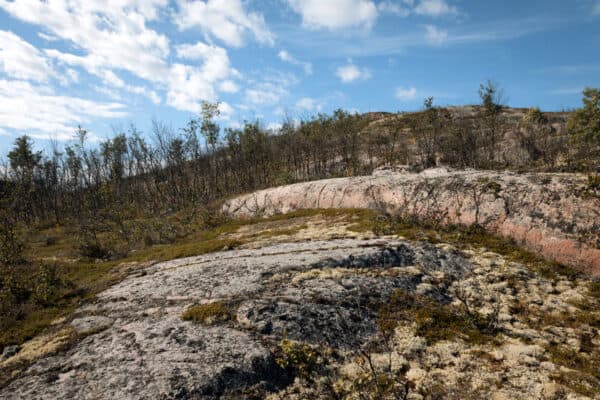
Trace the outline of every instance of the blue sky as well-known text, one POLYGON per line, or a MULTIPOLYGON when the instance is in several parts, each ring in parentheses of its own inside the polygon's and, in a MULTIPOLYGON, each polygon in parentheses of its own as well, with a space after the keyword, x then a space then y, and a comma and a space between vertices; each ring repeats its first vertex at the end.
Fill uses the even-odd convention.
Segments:
POLYGON ((267 127, 275 127, 285 117, 302 118, 340 108, 358 112, 412 110, 420 108, 425 97, 434 96, 437 105, 476 103, 478 83, 492 78, 504 88, 510 106, 537 106, 547 111, 579 107, 583 86, 600 87, 600 0, 491 1, 467 0, 244 0, 0 0, 0 155, 6 153, 17 135, 26 133, 43 142, 51 137, 64 145, 78 124, 90 130, 92 140, 106 138, 132 124, 147 134, 153 118, 179 127, 198 111, 202 100, 221 101, 221 126, 235 126, 258 117, 267 127))

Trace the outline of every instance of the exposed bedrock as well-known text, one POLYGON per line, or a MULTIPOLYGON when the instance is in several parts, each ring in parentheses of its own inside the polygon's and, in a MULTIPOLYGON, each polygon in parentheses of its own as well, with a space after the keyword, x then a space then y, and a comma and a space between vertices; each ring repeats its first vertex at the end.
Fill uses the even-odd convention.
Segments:
POLYGON ((471 274, 473 266, 463 255, 426 244, 417 245, 395 240, 360 240, 349 239, 283 244, 252 250, 227 251, 157 264, 101 293, 95 301, 78 309, 72 317, 71 325, 81 338, 69 348, 38 360, 7 386, 0 389, 0 399, 195 399, 244 398, 243 392, 253 387, 263 392, 275 391, 290 383, 290 376, 276 364, 272 350, 283 337, 345 349, 359 345, 375 332, 377 314, 374 306, 387 300, 395 289, 414 291, 426 289, 426 295, 444 302, 451 301, 448 284, 471 274), (230 321, 215 325, 206 325, 182 320, 181 316, 189 306, 215 301, 235 304, 235 314, 230 321), (430 272, 445 277, 435 288, 428 284, 418 289, 430 272))
POLYGON ((511 238, 528 249, 547 258, 576 268, 593 275, 600 275, 600 194, 597 189, 589 186, 586 175, 547 173, 541 174, 464 170, 456 171, 443 168, 436 168, 417 173, 390 170, 377 170, 370 176, 330 179, 296 184, 268 189, 235 198, 225 203, 223 210, 227 213, 240 217, 266 216, 300 209, 319 208, 370 208, 424 220, 434 220, 446 224, 480 225, 489 232, 511 238))

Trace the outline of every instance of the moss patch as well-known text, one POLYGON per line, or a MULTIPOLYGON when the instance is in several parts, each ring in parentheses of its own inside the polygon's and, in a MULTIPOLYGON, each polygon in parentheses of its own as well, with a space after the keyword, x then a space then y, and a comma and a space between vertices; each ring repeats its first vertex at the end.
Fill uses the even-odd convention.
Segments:
POLYGON ((485 317, 468 315, 464 310, 454 306, 441 304, 429 298, 398 289, 392 295, 388 303, 381 306, 378 318, 378 327, 384 336, 390 337, 399 323, 415 323, 417 327, 416 334, 425 338, 430 345, 436 342, 444 340, 453 340, 459 338, 471 343, 486 343, 494 338, 495 332, 484 328, 483 324, 478 324, 478 319, 485 319, 485 317))
POLYGON ((235 317, 235 306, 232 304, 224 302, 215 302, 211 303, 196 305, 189 308, 182 314, 181 318, 186 321, 191 321, 205 325, 210 325, 227 322, 235 317))
POLYGON ((546 350, 550 355, 550 360, 556 364, 567 368, 569 370, 561 370, 554 378, 560 383, 583 395, 593 397, 598 394, 598 388, 600 388, 600 353, 596 350, 591 352, 577 351, 558 346, 546 346, 546 350))

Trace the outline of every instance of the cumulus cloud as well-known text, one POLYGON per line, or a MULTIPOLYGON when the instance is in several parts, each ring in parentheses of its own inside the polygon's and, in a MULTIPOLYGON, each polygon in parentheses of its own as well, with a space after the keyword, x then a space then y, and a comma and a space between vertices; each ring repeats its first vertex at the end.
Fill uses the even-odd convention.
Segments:
POLYGON ((214 37, 231 46, 238 47, 244 46, 246 36, 252 35, 260 44, 274 45, 274 34, 267 28, 263 15, 253 12, 249 12, 245 10, 241 0, 212 0, 204 1, 200 0, 192 1, 178 0, 179 11, 175 17, 175 22, 181 30, 193 28, 198 28, 207 35, 214 37))
POLYGON ((119 103, 111 102, 98 102, 71 96, 60 96, 53 93, 52 89, 44 86, 35 86, 28 82, 12 80, 0 80, 0 126, 6 128, 18 131, 25 131, 33 137, 47 138, 50 133, 57 139, 64 140, 72 138, 74 128, 79 124, 85 124, 96 118, 122 118, 128 115, 124 105, 119 103))
POLYGON ((409 101, 415 99, 417 95, 417 91, 415 87, 406 88, 402 87, 398 87, 395 92, 395 97, 400 100, 403 101, 409 101))
POLYGON ((295 12, 301 15, 304 26, 313 29, 322 29, 337 30, 351 28, 359 28, 370 29, 373 25, 378 15, 377 7, 373 1, 367 0, 288 0, 288 3, 295 12))
MULTIPOLYGON (((238 90, 235 80, 240 74, 231 66, 227 52, 224 48, 200 42, 175 46, 175 52, 179 62, 172 61, 172 48, 168 37, 154 30, 148 23, 169 15, 169 0, 70 0, 67 4, 61 1, 24 0, 17 2, 0 0, 0 8, 16 19, 39 26, 43 31, 38 36, 51 43, 58 40, 68 43, 73 50, 47 48, 42 52, 16 37, 0 38, 0 50, 4 53, 0 66, 9 76, 40 81, 49 74, 49 66, 63 66, 67 69, 58 79, 64 84, 66 79, 77 80, 78 75, 74 68, 80 68, 100 79, 102 85, 95 84, 103 94, 111 93, 113 98, 123 98, 114 89, 147 97, 153 103, 160 104, 162 100, 157 90, 165 91, 167 105, 185 111, 198 111, 201 100, 215 100, 219 91, 232 93, 238 90), (9 53, 22 55, 5 57, 4 50, 10 45, 9 53), (134 80, 148 83, 151 87, 139 83, 134 80), (125 79, 123 74, 130 74, 134 79, 129 76, 125 79)), ((258 40, 270 42, 272 38, 269 32, 263 32, 262 17, 257 14, 245 13, 240 1, 210 0, 206 2, 190 2, 185 6, 196 7, 201 3, 210 11, 210 19, 221 11, 226 21, 215 19, 216 23, 222 23, 220 34, 230 35, 229 27, 235 25, 238 36, 223 36, 240 44, 242 36, 249 32, 256 36, 258 40)))
POLYGON ((278 54, 279 59, 290 64, 300 66, 302 67, 307 75, 312 75, 313 71, 312 64, 308 62, 304 62, 299 60, 294 57, 288 52, 285 50, 281 50, 278 54))
POLYGON ((68 5, 58 1, 49 1, 25 0, 17 2, 2 0, 0 6, 3 10, 12 16, 25 22, 41 26, 48 33, 75 45, 78 54, 64 53, 58 50, 52 50, 46 54, 70 65, 81 66, 94 75, 103 69, 121 69, 147 80, 155 80, 167 71, 164 59, 169 53, 169 41, 167 37, 147 27, 145 21, 155 18, 158 13, 157 8, 165 4, 167 0, 114 0, 108 3, 98 0, 72 0, 68 5))
POLYGON ((226 81, 222 81, 219 85, 220 91, 227 93, 236 93, 239 91, 239 87, 234 81, 230 80, 224 80, 226 81))
POLYGON ((290 87, 298 83, 298 81, 294 74, 287 74, 276 71, 269 71, 267 75, 260 80, 248 80, 248 86, 244 93, 244 103, 243 107, 247 110, 255 110, 257 107, 278 105, 285 98, 289 95, 290 87))
POLYGON ((253 106, 272 105, 279 103, 283 97, 287 96, 289 93, 287 89, 270 82, 263 82, 251 88, 246 89, 245 96, 246 102, 253 106))
POLYGON ((444 30, 439 29, 435 26, 431 25, 425 25, 426 33, 426 39, 430 44, 437 45, 441 45, 447 41, 448 37, 448 32, 444 30))
POLYGON ((446 0, 422 0, 418 1, 412 0, 398 0, 394 1, 390 0, 385 0, 380 2, 377 7, 380 12, 390 14, 406 17, 412 14, 431 17, 438 17, 448 15, 455 15, 459 12, 457 8, 448 4, 446 0))
POLYGON ((301 110, 312 112, 313 111, 318 111, 322 108, 321 107, 316 100, 309 97, 303 97, 296 102, 296 108, 297 108, 301 110))
POLYGON ((337 68, 336 72, 336 76, 340 79, 342 83, 351 83, 360 80, 367 80, 371 78, 371 74, 369 70, 365 68, 360 68, 355 65, 351 63, 344 66, 337 68))
POLYGON ((406 17, 412 12, 411 8, 414 4, 414 0, 410 0, 394 1, 387 0, 379 3, 377 7, 380 12, 385 13, 406 17))
POLYGON ((0 70, 10 77, 41 82, 47 81, 50 77, 54 75, 54 71, 48 61, 39 50, 13 33, 12 32, 0 30, 0 70))
POLYGON ((171 66, 169 73, 167 104, 177 109, 194 112, 201 111, 201 100, 214 101, 218 98, 215 83, 220 81, 219 88, 227 92, 236 91, 237 87, 229 78, 240 76, 239 72, 232 67, 226 49, 216 46, 198 42, 194 44, 184 44, 176 46, 176 54, 178 58, 196 61, 200 64, 200 67, 193 66, 180 63, 176 63, 171 66))
POLYGON ((418 5, 414 8, 414 12, 419 15, 423 15, 433 17, 437 17, 447 15, 457 14, 458 12, 457 8, 448 4, 445 0, 421 0, 418 5))

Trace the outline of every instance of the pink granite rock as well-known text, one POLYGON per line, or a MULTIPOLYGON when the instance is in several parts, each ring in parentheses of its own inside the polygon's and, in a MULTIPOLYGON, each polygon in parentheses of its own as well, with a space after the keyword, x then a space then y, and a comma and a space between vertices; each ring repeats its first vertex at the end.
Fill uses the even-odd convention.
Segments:
POLYGON ((292 211, 296 209, 323 208, 367 208, 380 209, 393 214, 438 221, 444 224, 480 225, 489 232, 511 238, 528 249, 547 258, 576 268, 593 275, 600 275, 600 193, 587 186, 587 177, 583 175, 550 173, 545 174, 501 172, 470 170, 455 171, 444 168, 435 168, 418 173, 398 172, 391 170, 376 170, 373 175, 356 177, 330 179, 296 184, 268 189, 238 197, 226 202, 223 208, 224 212, 238 217, 265 216, 292 211))

